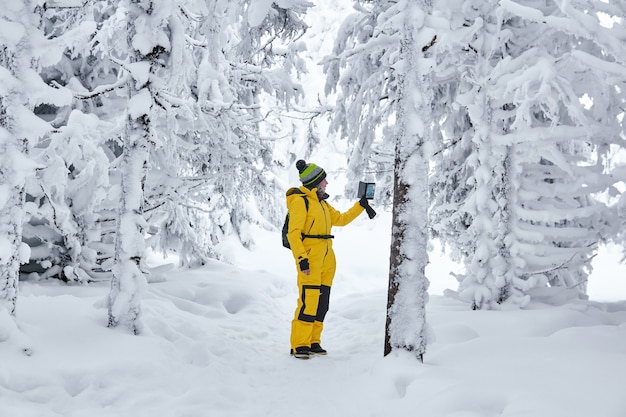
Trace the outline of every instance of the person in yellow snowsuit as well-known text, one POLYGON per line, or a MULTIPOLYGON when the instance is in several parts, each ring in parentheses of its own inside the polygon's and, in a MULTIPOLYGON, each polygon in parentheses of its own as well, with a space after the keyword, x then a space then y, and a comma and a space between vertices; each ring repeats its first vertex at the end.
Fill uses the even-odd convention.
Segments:
POLYGON ((328 352, 321 347, 321 335, 325 316, 329 308, 330 292, 336 268, 336 260, 332 245, 331 227, 347 225, 362 213, 366 207, 375 214, 364 197, 343 214, 332 207, 326 200, 329 196, 325 192, 327 183, 325 170, 314 164, 308 164, 303 160, 298 160, 296 166, 303 186, 289 189, 286 194, 289 222, 287 236, 296 264, 299 296, 292 324, 291 335, 291 354, 298 359, 307 359, 312 355, 324 355, 328 352))

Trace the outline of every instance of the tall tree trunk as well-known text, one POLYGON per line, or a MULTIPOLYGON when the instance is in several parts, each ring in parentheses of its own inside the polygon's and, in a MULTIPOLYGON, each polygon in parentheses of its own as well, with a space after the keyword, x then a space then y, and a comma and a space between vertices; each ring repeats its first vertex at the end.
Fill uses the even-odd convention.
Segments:
MULTIPOLYGON (((27 152, 27 141, 18 139, 14 134, 20 127, 15 125, 16 121, 10 115, 11 111, 10 107, 14 107, 13 112, 18 111, 14 108, 20 106, 16 99, 19 94, 13 86, 8 88, 7 95, 0 96, 0 151, 3 161, 0 167, 0 187, 8 193, 8 198, 0 202, 0 315, 4 310, 14 318, 17 304, 20 261, 20 249, 22 242, 22 223, 25 194, 24 186, 25 180, 24 162, 23 157, 27 152)), ((7 47, 0 49, 0 66, 6 68, 14 78, 18 71, 16 59, 12 52, 7 47)))
POLYGON ((108 323, 111 328, 122 324, 136 334, 140 333, 142 325, 140 320, 141 308, 141 292, 147 282, 141 269, 141 265, 145 252, 143 205, 143 194, 148 158, 148 148, 145 133, 139 126, 147 121, 132 120, 129 115, 124 143, 124 150, 122 168, 121 195, 116 234, 115 251, 115 259, 109 299, 108 323))
MULTIPOLYGON (((149 87, 150 80, 139 81, 130 74, 126 85, 129 93, 128 113, 123 143, 121 192, 116 235, 114 265, 108 309, 108 326, 115 327, 122 324, 136 334, 140 333, 142 327, 140 318, 141 312, 141 293, 146 284, 146 279, 141 269, 141 265, 145 255, 145 241, 144 234, 145 220, 143 216, 144 196, 144 188, 147 172, 151 132, 150 109, 152 105, 152 99, 149 87)), ((129 0, 127 28, 127 44, 131 63, 151 60, 139 52, 131 49, 132 39, 135 33, 133 25, 137 17, 148 12, 142 8, 142 2, 138 0, 129 0)), ((154 72, 151 66, 150 75, 154 72)))
MULTIPOLYGON (((9 192, 8 198, 0 208, 0 310, 5 309, 11 316, 15 316, 16 306, 18 295, 18 288, 20 261, 20 249, 22 237, 22 221, 25 192, 23 184, 16 183, 15 178, 11 178, 19 175, 9 164, 0 167, 0 185, 9 192)), ((18 141, 7 132, 3 131, 0 135, 5 137, 0 138, 0 154, 15 159, 10 155, 14 152, 8 152, 8 148, 12 147, 15 151, 20 152, 17 146, 13 146, 9 141, 18 141)), ((6 112, 0 103, 0 118, 6 112)))
POLYGON ((423 0, 419 6, 412 2, 408 2, 400 53, 401 59, 398 83, 399 93, 397 100, 397 126, 395 144, 394 191, 392 218, 392 234, 385 343, 384 355, 389 355, 394 349, 402 349, 412 353, 422 362, 427 343, 427 328, 425 307, 428 300, 428 281, 424 272, 428 261, 427 249, 428 237, 428 160, 424 146, 430 134, 432 90, 428 80, 421 72, 418 59, 419 49, 427 52, 428 46, 421 47, 416 44, 415 37, 420 28, 415 25, 415 15, 425 17, 431 9, 430 2, 423 0))

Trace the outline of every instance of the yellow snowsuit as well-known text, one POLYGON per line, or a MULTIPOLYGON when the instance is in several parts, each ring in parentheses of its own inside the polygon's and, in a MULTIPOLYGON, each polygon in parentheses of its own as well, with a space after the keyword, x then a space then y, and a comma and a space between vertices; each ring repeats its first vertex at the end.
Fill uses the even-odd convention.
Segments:
POLYGON ((324 200, 320 201, 317 195, 317 189, 310 190, 302 185, 298 188, 292 188, 287 191, 287 206, 289 214, 289 227, 287 236, 296 263, 299 298, 292 323, 291 340, 291 349, 302 346, 310 347, 312 343, 320 343, 323 326, 323 321, 329 307, 330 291, 336 268, 336 261, 330 236, 331 226, 346 226, 365 210, 358 202, 345 213, 340 213, 324 200), (304 274, 300 269, 299 262, 306 257, 309 261, 310 275, 304 274), (305 197, 308 201, 308 211, 305 202, 305 197))

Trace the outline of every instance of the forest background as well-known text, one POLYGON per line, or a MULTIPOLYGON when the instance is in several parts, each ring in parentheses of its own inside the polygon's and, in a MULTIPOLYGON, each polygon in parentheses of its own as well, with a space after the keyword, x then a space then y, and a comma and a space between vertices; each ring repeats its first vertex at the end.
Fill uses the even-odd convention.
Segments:
POLYGON ((311 158, 345 180, 343 197, 353 198, 359 178, 377 182, 376 206, 383 210, 407 205, 393 215, 412 233, 392 240, 406 245, 398 249, 417 271, 402 275, 423 275, 427 242, 440 241, 452 259, 462 264, 455 296, 471 309, 524 308, 538 291, 567 289, 571 297, 585 297, 593 259, 602 243, 624 244, 623 127, 626 88, 624 3, 608 1, 484 1, 480 0, 311 2, 297 0, 240 2, 187 0, 119 1, 3 1, 0 61, 0 116, 2 123, 0 142, 0 314, 15 317, 19 280, 57 279, 74 285, 110 279, 109 326, 124 325, 139 334, 141 294, 146 282, 146 252, 174 253, 182 266, 194 267, 222 257, 219 243, 235 235, 245 248, 255 245, 252 225, 275 231, 285 218, 284 190, 297 182, 294 161, 311 158), (319 75, 325 78, 322 92, 319 75))

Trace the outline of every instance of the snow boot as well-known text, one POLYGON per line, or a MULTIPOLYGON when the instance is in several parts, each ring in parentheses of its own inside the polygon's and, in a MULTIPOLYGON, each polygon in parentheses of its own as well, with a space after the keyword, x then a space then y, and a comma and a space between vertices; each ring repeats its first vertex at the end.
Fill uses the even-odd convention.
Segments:
POLYGON ((306 346, 300 346, 295 349, 291 349, 290 354, 296 358, 299 359, 309 359, 310 355, 310 348, 306 346))
POLYGON ((313 343, 311 346, 310 351, 310 355, 327 355, 327 351, 324 349, 323 349, 319 343, 313 343))

